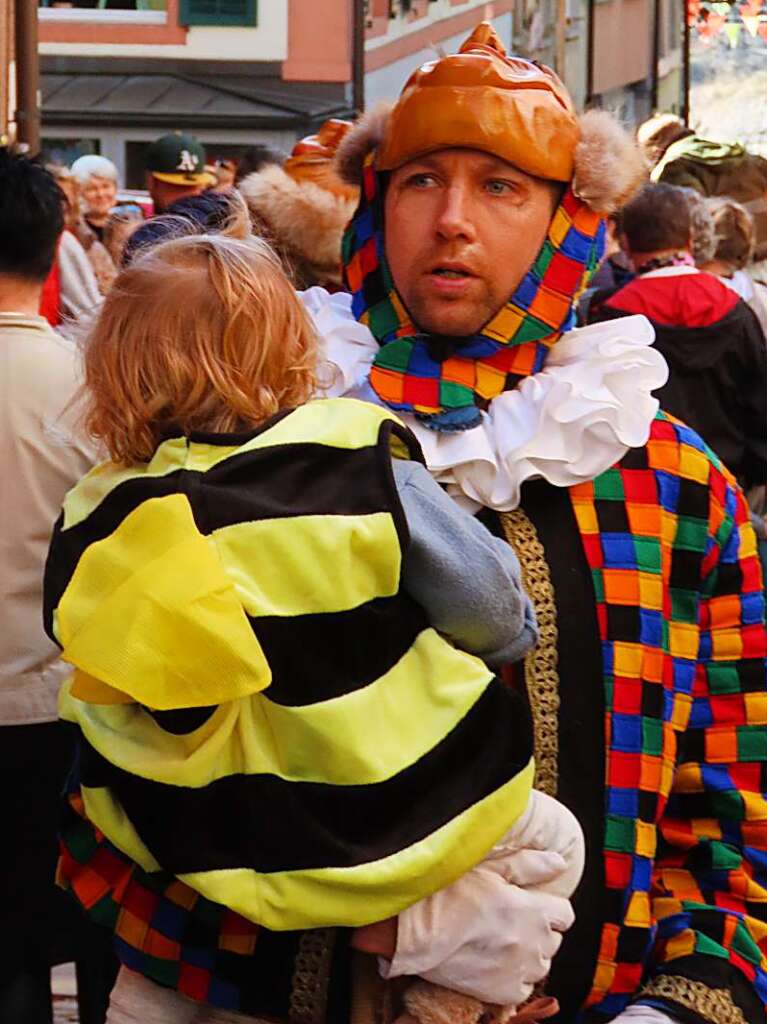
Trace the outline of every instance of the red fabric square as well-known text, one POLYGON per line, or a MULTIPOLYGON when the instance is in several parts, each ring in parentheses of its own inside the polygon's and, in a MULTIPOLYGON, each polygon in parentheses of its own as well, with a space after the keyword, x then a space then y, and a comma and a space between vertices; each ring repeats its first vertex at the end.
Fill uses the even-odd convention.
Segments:
POLYGON ((583 265, 559 252, 553 256, 545 275, 545 283, 547 287, 566 295, 571 295, 576 291, 584 271, 583 265))
POLYGON ((205 1002, 207 996, 211 975, 209 971, 182 962, 180 969, 178 989, 182 993, 199 1002, 205 1002))
POLYGON ((601 541, 601 535, 597 534, 582 534, 581 536, 586 556, 589 564, 592 569, 603 567, 604 562, 601 541))
POLYGON ((641 714, 643 684, 641 680, 615 677, 613 703, 614 711, 618 713, 635 714, 641 714))
POLYGON ((741 725, 746 723, 744 696, 738 693, 719 696, 710 696, 710 702, 712 715, 717 725, 741 725))
POLYGON ((607 887, 613 889, 623 889, 627 887, 631 879, 632 857, 628 854, 624 854, 611 851, 605 851, 605 879, 607 887))
POLYGON ((140 920, 146 923, 151 921, 159 901, 159 895, 135 884, 127 889, 122 906, 140 920))
POLYGON ((621 788, 639 788, 641 768, 640 754, 612 750, 609 754, 609 785, 621 788))
POLYGON ((409 404, 436 407, 440 407, 439 386, 439 379, 435 378, 416 377, 405 375, 403 381, 403 401, 409 404))
POLYGON ((652 470, 624 470, 620 472, 626 498, 630 502, 653 504, 658 504, 658 491, 655 476, 652 470))
POLYGON ((643 969, 643 963, 632 964, 628 963, 621 963, 617 965, 614 980, 611 989, 612 993, 633 993, 638 989, 641 981, 643 969))
POLYGON ((370 238, 359 251, 360 267, 364 276, 366 276, 377 268, 378 260, 374 238, 370 238))

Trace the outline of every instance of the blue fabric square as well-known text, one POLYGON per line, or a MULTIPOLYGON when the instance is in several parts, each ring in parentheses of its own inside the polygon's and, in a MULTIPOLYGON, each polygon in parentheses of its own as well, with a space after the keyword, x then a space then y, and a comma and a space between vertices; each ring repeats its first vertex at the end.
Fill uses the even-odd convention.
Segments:
POLYGON ((604 533, 601 538, 601 542, 604 559, 605 568, 637 569, 636 553, 633 538, 630 534, 604 533))
POLYGON ((714 721, 713 715, 710 704, 707 698, 698 698, 693 700, 689 725, 690 729, 706 728, 712 726, 714 721))
POLYGON ((213 977, 208 988, 207 998, 207 1002, 217 1008, 235 1011, 239 1010, 240 1006, 240 1002, 238 989, 233 985, 228 983, 217 977, 213 977))
POLYGON ((616 713, 613 715, 612 732, 612 746, 618 751, 638 753, 642 751, 642 729, 640 716, 616 713))
POLYGON ((659 494, 659 498, 661 506, 668 511, 675 512, 678 506, 680 485, 680 479, 660 470, 657 475, 659 494))
POLYGON ((733 783, 728 770, 725 766, 717 765, 703 764, 701 767, 701 775, 704 786, 708 789, 719 792, 728 792, 737 788, 733 783))
POLYGON ((425 346, 414 345, 409 358, 408 369, 408 374, 415 376, 436 379, 440 377, 442 369, 441 364, 434 361, 425 346))
POLYGON ((648 891, 651 883, 651 877, 652 861, 645 857, 635 856, 633 861, 630 886, 633 891, 648 891))
POLYGON ((711 660, 712 654, 712 639, 710 631, 702 631, 699 635, 699 645, 698 656, 700 661, 707 662, 711 660))
POLYGON ((188 912, 167 900, 162 900, 155 911, 152 918, 152 926, 164 936, 175 941, 180 941, 183 936, 185 924, 188 919, 188 912))
POLYGON ((592 251, 594 244, 594 240, 584 234, 574 227, 571 227, 561 245, 561 252, 565 255, 581 263, 587 263, 592 251))
POLYGON ((215 950, 192 945, 184 945, 182 949, 182 960, 192 966, 204 969, 209 971, 213 971, 215 964, 215 950))
POLYGON ((528 273, 522 281, 514 294, 514 304, 528 310, 533 301, 538 293, 539 283, 530 272, 528 273))
POLYGON ((696 661, 687 659, 672 658, 672 671, 674 684, 674 688, 678 693, 691 694, 694 682, 696 665, 696 661))
POLYGON ((657 611, 640 608, 640 643, 656 647, 661 647, 663 643, 663 618, 661 613, 657 611))
POLYGON ((630 818, 636 818, 639 810, 639 797, 638 790, 634 789, 611 787, 608 791, 608 813, 630 818))
POLYGON ((355 251, 371 237, 374 233, 374 226, 371 211, 367 208, 358 213, 355 217, 354 222, 354 228, 356 245, 354 247, 355 251))
POLYGON ((741 600, 742 620, 745 625, 753 625, 761 623, 764 612, 764 599, 762 591, 741 595, 741 600))

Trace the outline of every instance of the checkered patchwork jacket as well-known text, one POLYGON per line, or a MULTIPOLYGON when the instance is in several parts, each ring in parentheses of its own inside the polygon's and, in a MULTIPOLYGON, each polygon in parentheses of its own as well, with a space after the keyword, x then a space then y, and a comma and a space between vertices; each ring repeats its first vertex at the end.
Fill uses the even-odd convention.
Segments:
MULTIPOLYGON (((608 1021, 636 1000, 659 1007, 686 1024, 740 1024, 767 1019, 767 700, 762 579, 747 507, 735 481, 692 430, 660 413, 645 447, 631 450, 619 464, 594 481, 571 488, 570 496, 592 575, 603 654, 606 764, 603 852, 607 898, 593 988, 578 1021, 608 1021)), ((269 933, 198 896, 170 875, 146 875, 81 818, 75 786, 63 832, 60 878, 94 917, 114 929, 118 954, 127 966, 199 1000, 276 1019, 289 1004, 293 961, 302 940, 294 933, 269 933)))

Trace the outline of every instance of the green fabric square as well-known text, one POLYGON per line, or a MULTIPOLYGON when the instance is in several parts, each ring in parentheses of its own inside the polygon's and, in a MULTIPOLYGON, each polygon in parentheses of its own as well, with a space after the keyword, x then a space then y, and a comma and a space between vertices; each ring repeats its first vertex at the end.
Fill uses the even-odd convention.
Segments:
POLYGON ((464 385, 450 381, 441 380, 439 387, 440 404, 446 409, 452 409, 473 405, 473 394, 471 389, 464 385))
POLYGON ((708 535, 708 522, 701 519, 681 516, 678 520, 676 537, 674 543, 675 548, 702 553, 706 547, 708 535))
POLYGON ((750 934, 742 922, 739 922, 736 927, 732 943, 733 950, 745 959, 754 964, 759 964, 761 959, 759 948, 750 934))
POLYGON ((119 907, 109 895, 104 895, 89 911, 89 916, 96 924, 113 929, 116 924, 119 913, 119 907))
POLYGON ((398 322, 395 310, 390 301, 387 299, 370 308, 369 313, 369 323, 370 329, 376 338, 380 339, 395 332, 400 326, 398 322))
POLYGON ((99 845, 91 828, 83 826, 67 830, 62 838, 65 846, 73 858, 80 864, 87 864, 97 851, 99 845))
POLYGON ((696 935, 695 952, 724 959, 729 959, 727 952, 722 945, 714 940, 704 933, 697 932, 696 935))
POLYGON ((721 820, 727 820, 736 821, 743 818, 744 812, 743 800, 738 791, 729 791, 727 792, 714 792, 711 794, 712 816, 721 820))
POLYGON ((620 472, 614 468, 603 473, 594 480, 594 496, 596 500, 612 500, 621 501, 625 500, 625 495, 623 483, 620 472))
POLYGON ((163 960, 151 955, 146 954, 142 968, 142 973, 159 984, 171 988, 176 988, 179 980, 180 970, 180 963, 168 960, 163 960))
POLYGON ((604 603, 605 597, 603 574, 601 569, 592 569, 592 581, 597 603, 604 603))
POLYGON ((748 762, 759 762, 767 760, 767 731, 761 726, 742 726, 737 728, 737 742, 739 759, 748 762))
POLYGON ((742 690, 737 668, 730 664, 711 662, 707 667, 707 676, 711 693, 715 695, 738 693, 742 690))
POLYGON ((696 624, 698 619, 698 603, 696 594, 694 592, 677 588, 671 589, 671 617, 673 621, 696 624))
POLYGON ((658 574, 661 570, 661 548, 660 543, 657 539, 639 536, 634 536, 634 544, 637 561, 637 568, 641 571, 658 574))
POLYGON ((555 252, 551 242, 547 239, 543 246, 533 269, 534 274, 541 280, 544 276, 548 269, 555 252))
POLYGON ((643 753, 653 756, 660 756, 663 748, 663 731, 661 721, 652 718, 642 717, 643 753))
POLYGON ((522 322, 513 339, 515 344, 521 344, 531 341, 536 341, 552 334, 552 328, 541 321, 538 320, 528 314, 522 322))
POLYGON ((607 815, 606 820, 605 845, 606 849, 618 852, 633 853, 635 844, 635 824, 634 819, 622 818, 612 815, 607 815))
POLYGON ((409 339, 398 339, 384 346, 378 351, 377 364, 383 368, 400 372, 406 372, 409 364, 413 349, 413 342, 409 339))
POLYGON ((741 867, 743 858, 737 850, 725 843, 717 841, 710 841, 711 865, 712 869, 720 871, 737 870, 741 867))

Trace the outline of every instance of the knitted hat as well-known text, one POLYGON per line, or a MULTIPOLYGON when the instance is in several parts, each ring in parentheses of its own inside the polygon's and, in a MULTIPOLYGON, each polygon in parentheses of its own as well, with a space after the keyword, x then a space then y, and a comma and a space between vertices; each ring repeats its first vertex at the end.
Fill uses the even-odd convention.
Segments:
POLYGON ((351 122, 334 118, 325 122, 316 135, 310 135, 300 140, 294 147, 290 157, 285 161, 284 170, 297 183, 311 182, 327 191, 346 199, 356 199, 357 189, 340 178, 334 166, 335 155, 341 140, 355 127, 351 122))
POLYGON ((448 148, 470 148, 493 154, 535 177, 572 184, 574 194, 598 213, 610 213, 628 200, 646 174, 646 166, 633 140, 607 111, 590 111, 578 118, 566 88, 554 72, 540 64, 508 55, 490 23, 482 22, 464 43, 459 53, 426 63, 412 74, 395 107, 379 107, 355 125, 339 145, 337 160, 338 171, 347 182, 360 184, 365 156, 375 149, 375 171, 391 170, 427 153, 448 148))

